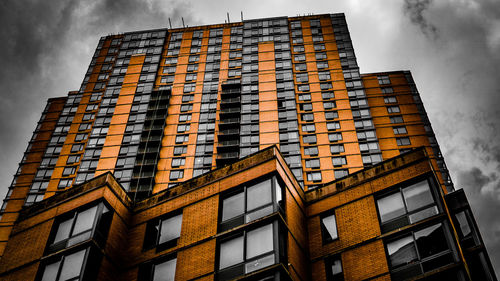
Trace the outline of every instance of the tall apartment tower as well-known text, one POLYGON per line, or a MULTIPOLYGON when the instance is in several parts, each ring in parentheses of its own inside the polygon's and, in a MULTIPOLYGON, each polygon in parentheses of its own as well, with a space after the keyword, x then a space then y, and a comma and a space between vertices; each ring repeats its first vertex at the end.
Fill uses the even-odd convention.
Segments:
POLYGON ((214 25, 140 31, 101 37, 80 89, 60 98, 49 99, 1 208, 0 233, 0 280, 414 280, 497 280, 469 206, 462 190, 455 191, 428 118, 410 72, 406 71, 360 74, 343 13, 298 17, 280 17, 214 25))

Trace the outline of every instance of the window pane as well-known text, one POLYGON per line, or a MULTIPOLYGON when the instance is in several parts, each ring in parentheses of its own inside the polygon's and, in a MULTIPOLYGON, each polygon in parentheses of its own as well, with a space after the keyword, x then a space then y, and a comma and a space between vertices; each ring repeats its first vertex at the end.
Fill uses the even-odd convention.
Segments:
POLYGON ((52 281, 56 280, 56 275, 57 275, 60 263, 60 261, 57 261, 57 262, 50 264, 45 267, 42 279, 42 281, 52 281))
POLYGON ((336 259, 332 261, 331 266, 331 272, 333 276, 337 275, 338 274, 342 274, 342 266, 341 261, 340 259, 336 259))
POLYGON ((179 215, 171 218, 170 218, 163 220, 161 224, 161 232, 159 242, 159 244, 175 239, 179 237, 180 237, 182 221, 182 214, 179 215))
POLYGON ((227 220, 243 214, 244 212, 244 193, 242 192, 237 194, 223 200, 223 204, 222 221, 226 221, 227 220))
POLYGON ((220 257, 219 270, 230 266, 236 264, 243 262, 243 236, 221 243, 220 248, 220 257))
POLYGON ((54 238, 54 243, 56 243, 65 239, 69 238, 71 228, 73 220, 73 218, 67 220, 62 222, 59 224, 55 239, 54 238))
POLYGON ((75 226, 72 235, 74 235, 90 229, 92 228, 94 221, 95 216, 97 209, 98 206, 95 206, 78 214, 75 224, 75 226))
POLYGON ((248 188, 247 191, 248 192, 247 197, 247 211, 252 210, 258 207, 263 206, 272 202, 271 185, 271 179, 269 179, 248 188))
POLYGON ((467 215, 466 217, 465 211, 461 211, 463 212, 458 213, 455 215, 458 222, 459 223, 462 236, 462 237, 466 237, 467 236, 471 233, 471 229, 469 224, 467 220, 467 215))
POLYGON ((438 214, 438 210, 436 206, 432 206, 430 207, 419 211, 410 215, 409 214, 410 223, 414 223, 420 221, 424 219, 432 216, 438 214))
POLYGON ((174 281, 175 277, 176 262, 176 258, 168 261, 155 265, 154 270, 153 281, 174 281))
POLYGON ((282 192, 281 187, 277 179, 275 178, 274 177, 275 181, 275 187, 276 197, 276 201, 278 204, 281 203, 282 197, 282 192))
POLYGON ((403 189, 403 193, 408 210, 410 212, 421 207, 425 206, 434 202, 428 183, 425 179, 424 181, 420 182, 408 187, 403 189))
POLYGON ((322 217, 321 222, 322 224, 327 233, 325 233, 330 240, 332 240, 338 238, 338 236, 336 224, 336 219, 334 214, 331 215, 323 218, 322 217))
POLYGON ((408 236, 401 239, 391 242, 387 244, 387 248, 390 259, 391 266, 394 267, 401 265, 410 263, 417 260, 417 256, 412 236, 408 236))
POLYGON ((382 222, 385 222, 405 214, 404 205, 400 192, 393 194, 377 200, 377 204, 382 222))
POLYGON ((80 274, 84 259, 86 250, 82 250, 78 252, 77 252, 65 257, 59 280, 65 280, 79 276, 80 274))
POLYGON ((247 273, 255 271, 273 264, 275 263, 275 258, 274 253, 261 257, 255 260, 249 262, 245 264, 245 273, 247 273))
POLYGON ((262 254, 269 252, 273 250, 273 230, 272 223, 268 225, 264 226, 248 232, 247 235, 246 255, 247 259, 249 259, 262 254))
POLYGON ((441 223, 436 225, 435 225, 419 231, 415 233, 415 237, 417 244, 418 249, 421 259, 439 253, 448 249, 448 244, 444 232, 444 230, 441 223))

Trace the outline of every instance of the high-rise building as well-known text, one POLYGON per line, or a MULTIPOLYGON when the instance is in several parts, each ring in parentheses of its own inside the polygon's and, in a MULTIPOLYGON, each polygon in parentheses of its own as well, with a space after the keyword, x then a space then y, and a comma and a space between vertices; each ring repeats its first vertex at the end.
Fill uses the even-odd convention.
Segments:
POLYGON ((497 280, 463 191, 454 189, 419 94, 409 71, 360 74, 343 13, 286 18, 280 17, 214 25, 124 33, 101 38, 80 89, 60 98, 49 99, 3 204, 0 225, 0 279, 5 280, 415 280, 497 280))

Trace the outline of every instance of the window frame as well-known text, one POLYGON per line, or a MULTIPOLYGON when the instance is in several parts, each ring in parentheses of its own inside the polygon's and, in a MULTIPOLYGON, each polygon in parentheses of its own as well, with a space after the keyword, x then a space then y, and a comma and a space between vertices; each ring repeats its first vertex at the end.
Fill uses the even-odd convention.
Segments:
POLYGON ((233 232, 224 237, 220 238, 217 242, 217 253, 216 264, 215 264, 217 280, 231 280, 238 276, 255 272, 276 264, 280 262, 281 258, 280 252, 280 246, 285 245, 282 240, 285 238, 279 235, 282 230, 277 220, 272 221, 260 222, 244 229, 233 232), (272 238, 271 236, 272 249, 252 257, 247 257, 247 253, 249 241, 249 234, 253 231, 266 228, 266 227, 271 226, 272 238), (223 268, 220 268, 221 264, 221 256, 222 252, 221 247, 224 243, 238 239, 238 238, 242 238, 241 245, 243 248, 241 253, 242 261, 229 265, 223 268), (246 266, 258 266, 262 264, 263 259, 273 256, 274 261, 261 267, 247 269, 246 266))
POLYGON ((327 280, 336 281, 345 281, 344 276, 343 271, 344 273, 341 256, 340 254, 326 258, 325 261, 325 268, 326 276, 327 280), (340 262, 340 272, 336 274, 333 274, 331 269, 336 260, 340 262))
POLYGON ((53 265, 59 263, 57 266, 56 278, 55 281, 59 281, 62 273, 64 269, 66 258, 73 255, 78 253, 83 252, 83 258, 80 266, 80 270, 78 275, 66 280, 93 280, 97 277, 99 266, 102 256, 97 249, 93 245, 88 247, 79 247, 73 248, 69 251, 65 251, 61 254, 55 255, 43 260, 40 265, 36 276, 35 280, 42 281, 45 270, 48 266, 53 265))
MULTIPOLYGON (((395 280, 401 280, 401 278, 407 278, 416 277, 431 272, 439 273, 438 269, 457 262, 458 260, 456 251, 456 247, 453 243, 449 224, 444 219, 439 221, 435 221, 423 224, 416 228, 413 228, 407 231, 403 231, 394 236, 384 239, 384 248, 391 277, 395 280), (447 249, 422 257, 422 253, 418 243, 418 238, 416 238, 416 234, 423 231, 439 225, 443 232, 443 236, 446 241, 447 249), (408 263, 403 263, 395 265, 391 265, 391 256, 389 253, 389 244, 402 240, 410 237, 410 238, 414 247, 414 251, 416 255, 415 259, 408 263), (447 264, 443 264, 433 268, 428 268, 426 271, 425 263, 445 257, 448 255, 452 260, 447 264), (406 269, 410 269, 407 273, 414 275, 395 275, 398 274, 405 274, 401 273, 406 269), (417 266, 421 273, 415 274, 415 273, 417 266)), ((435 243, 440 245, 442 243, 435 243)), ((434 264, 430 266, 435 266, 434 264)))
POLYGON ((219 217, 218 226, 219 232, 233 228, 240 225, 246 224, 273 213, 278 212, 285 214, 284 203, 284 195, 286 187, 280 177, 275 174, 271 174, 246 183, 232 189, 221 196, 219 211, 219 217), (271 202, 260 205, 250 210, 248 208, 248 189, 269 180, 271 183, 271 202), (241 193, 243 202, 242 212, 227 219, 223 220, 224 212, 224 201, 240 195, 241 193), (249 215, 258 215, 255 217, 249 217, 249 215), (279 190, 281 194, 277 193, 279 190))
POLYGON ((53 225, 45 251, 47 253, 52 253, 84 242, 94 238, 98 245, 104 245, 109 231, 114 211, 105 201, 100 201, 100 202, 88 204, 68 212, 57 217, 53 225), (78 220, 78 215, 83 213, 93 208, 96 207, 96 209, 91 227, 77 233, 73 233, 78 220), (68 232, 67 237, 57 241, 56 240, 61 224, 71 221, 68 232))
POLYGON ((164 263, 170 262, 175 260, 175 265, 173 273, 174 277, 173 281, 177 272, 177 263, 178 263, 176 255, 169 254, 165 256, 162 256, 154 260, 141 264, 139 267, 137 278, 138 281, 150 281, 154 280, 155 268, 155 267, 164 263))
POLYGON ((161 216, 153 219, 146 222, 146 228, 144 236, 142 251, 150 250, 155 248, 157 252, 176 247, 182 233, 183 215, 183 210, 181 209, 161 216), (180 226, 175 226, 179 228, 179 233, 176 237, 160 243, 161 238, 162 234, 162 228, 165 227, 163 223, 173 219, 180 219, 180 226))
POLYGON ((336 219, 335 209, 331 209, 319 215, 320 225, 321 230, 322 244, 324 245, 336 241, 340 239, 339 236, 337 218, 336 219), (323 220, 332 216, 335 223, 335 231, 336 236, 334 237, 333 238, 330 232, 323 222, 323 220))
POLYGON ((436 182, 431 175, 424 175, 397 185, 375 196, 375 204, 382 234, 383 233, 387 233, 399 228, 417 223, 421 221, 438 215, 442 213, 442 204, 437 193, 437 187, 436 182), (426 182, 432 197, 433 202, 419 207, 409 211, 403 190, 413 187, 422 182, 426 182), (403 207, 404 213, 395 217, 383 221, 382 218, 379 201, 385 198, 387 198, 399 193, 403 207), (431 215, 416 220, 412 222, 410 216, 418 214, 435 207, 435 213, 431 215))

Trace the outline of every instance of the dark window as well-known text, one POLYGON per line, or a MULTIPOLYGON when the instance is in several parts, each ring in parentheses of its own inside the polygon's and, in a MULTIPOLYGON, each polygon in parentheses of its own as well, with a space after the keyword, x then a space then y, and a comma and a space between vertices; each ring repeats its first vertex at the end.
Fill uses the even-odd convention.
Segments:
POLYGON ((143 247, 145 250, 157 247, 157 251, 160 251, 176 246, 181 233, 182 219, 182 213, 178 214, 170 214, 166 217, 161 218, 152 220, 147 223, 146 230, 143 247))
POLYGON ((377 206, 382 228, 382 232, 387 232, 401 227, 410 224, 417 222, 437 214, 439 212, 430 187, 429 180, 424 180, 406 187, 401 187, 391 194, 385 195, 377 200, 377 206))
POLYGON ((480 244, 479 238, 477 235, 473 226, 473 220, 469 210, 468 209, 462 211, 455 214, 455 218, 457 229, 458 236, 461 241, 461 245, 465 248, 473 247, 480 244))
POLYGON ((220 230, 223 231, 239 225, 244 224, 272 213, 278 211, 282 198, 282 189, 276 177, 273 177, 254 184, 244 186, 229 194, 222 200, 222 206, 220 226, 220 230))
POLYGON ((404 123, 402 122, 404 121, 402 116, 393 116, 391 117, 390 118, 390 122, 394 124, 400 123, 404 123))
POLYGON ((398 127, 393 127, 393 130, 394 134, 407 134, 407 131, 405 126, 400 126, 398 127))
POLYGON ((391 272, 391 279, 396 280, 405 280, 412 277, 418 276, 424 273, 452 263, 454 262, 454 258, 449 246, 447 237, 449 232, 443 223, 439 223, 420 230, 411 232, 406 235, 390 241, 386 242, 386 246, 391 272))
POLYGON ((343 281, 344 279, 342 264, 340 256, 335 256, 327 259, 325 261, 326 270, 327 280, 336 281, 343 281))
POLYGON ((89 248, 70 253, 65 253, 64 255, 60 255, 54 258, 50 258, 41 265, 37 280, 46 281, 55 281, 78 280, 95 280, 97 272, 96 268, 98 268, 100 261, 100 256, 92 248, 89 248))
POLYGON ((410 139, 407 137, 399 137, 401 138, 396 138, 397 145, 400 146, 411 145, 410 139))

